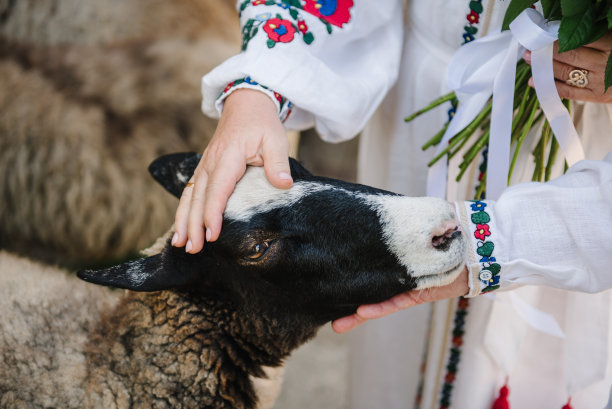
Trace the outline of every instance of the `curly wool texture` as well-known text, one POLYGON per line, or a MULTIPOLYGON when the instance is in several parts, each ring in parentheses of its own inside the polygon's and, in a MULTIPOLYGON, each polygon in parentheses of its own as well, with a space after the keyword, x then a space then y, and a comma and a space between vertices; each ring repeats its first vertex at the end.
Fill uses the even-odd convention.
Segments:
POLYGON ((0 368, 0 408, 40 408, 44 407, 113 409, 142 408, 256 408, 257 397, 252 382, 254 376, 265 378, 265 362, 277 362, 297 345, 292 337, 274 339, 276 323, 263 318, 257 322, 244 318, 218 301, 194 299, 185 294, 167 291, 148 293, 114 291, 82 282, 63 271, 0 252, 0 356, 4 363, 0 368))
POLYGON ((122 257, 150 244, 172 220, 177 200, 165 195, 145 171, 153 159, 164 153, 180 151, 201 151, 214 131, 215 122, 200 114, 200 76, 238 49, 235 12, 231 3, 211 0, 164 2, 150 0, 99 2, 71 0, 49 2, 4 2, 0 4, 0 159, 0 246, 48 260, 71 264, 122 257))

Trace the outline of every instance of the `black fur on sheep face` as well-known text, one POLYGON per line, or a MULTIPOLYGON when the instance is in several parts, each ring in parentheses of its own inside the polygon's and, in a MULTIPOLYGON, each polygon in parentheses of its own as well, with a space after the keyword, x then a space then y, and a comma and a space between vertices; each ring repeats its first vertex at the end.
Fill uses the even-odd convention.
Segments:
MULTIPOLYGON (((81 271, 79 277, 89 282, 139 291, 153 291, 170 289, 222 300, 240 310, 251 310, 272 316, 300 317, 318 325, 351 313, 361 304, 379 302, 404 291, 451 283, 463 267, 465 244, 451 207, 446 201, 429 198, 410 198, 365 186, 314 176, 295 161, 291 159, 291 170, 294 181, 293 188, 286 190, 276 189, 267 182, 262 168, 249 168, 231 196, 225 211, 221 235, 217 241, 206 244, 200 253, 192 255, 167 243, 161 254, 99 271, 81 271)), ((176 154, 158 158, 150 167, 151 173, 165 188, 178 197, 199 161, 199 154, 176 154)))

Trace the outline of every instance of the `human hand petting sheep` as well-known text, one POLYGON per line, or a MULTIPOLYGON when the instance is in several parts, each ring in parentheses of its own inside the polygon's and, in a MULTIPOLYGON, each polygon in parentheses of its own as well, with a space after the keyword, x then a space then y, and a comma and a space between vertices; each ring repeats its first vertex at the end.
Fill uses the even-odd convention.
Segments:
POLYGON ((218 125, 214 135, 204 152, 201 160, 180 199, 175 218, 175 233, 172 239, 172 244, 177 247, 185 247, 186 252, 196 254, 203 249, 204 241, 211 242, 217 240, 221 230, 223 214, 227 201, 237 183, 244 174, 247 165, 263 166, 268 180, 277 188, 286 189, 291 187, 292 181, 288 159, 289 153, 289 143, 283 126, 278 118, 277 108, 267 95, 258 91, 247 89, 240 89, 235 91, 226 98, 224 108, 218 125))
MULTIPOLYGON (((612 91, 605 92, 604 79, 606 66, 612 47, 612 31, 608 33, 598 40, 585 46, 570 51, 558 53, 558 42, 554 43, 553 60, 553 70, 559 95, 560 98, 597 103, 612 103, 612 91), (570 73, 576 70, 586 70, 585 77, 587 81, 584 87, 566 84, 566 82, 570 77, 570 73)), ((531 65, 531 51, 526 51, 523 56, 524 60, 531 65)), ((529 78, 529 85, 533 87, 533 78, 529 78)))

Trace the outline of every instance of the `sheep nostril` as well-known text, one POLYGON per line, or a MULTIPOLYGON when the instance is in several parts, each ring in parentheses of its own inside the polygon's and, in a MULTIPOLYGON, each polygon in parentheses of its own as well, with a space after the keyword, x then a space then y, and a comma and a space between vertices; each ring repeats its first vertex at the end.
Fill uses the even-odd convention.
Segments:
POLYGON ((453 225, 453 226, 446 229, 443 234, 433 236, 432 241, 432 246, 439 250, 447 250, 450 246, 450 245, 453 240, 461 235, 461 231, 459 229, 457 225, 453 225))

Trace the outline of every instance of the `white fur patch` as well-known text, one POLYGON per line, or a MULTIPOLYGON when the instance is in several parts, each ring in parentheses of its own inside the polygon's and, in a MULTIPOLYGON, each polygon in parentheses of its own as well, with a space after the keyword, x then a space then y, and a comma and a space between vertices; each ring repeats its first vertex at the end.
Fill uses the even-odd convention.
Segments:
POLYGON ((418 289, 449 284, 456 278, 463 268, 463 262, 466 249, 465 238, 461 237, 454 239, 447 250, 436 249, 432 244, 432 238, 443 234, 449 224, 454 224, 456 219, 453 209, 449 203, 441 199, 424 197, 416 198, 401 196, 393 196, 380 195, 372 196, 368 199, 379 214, 385 241, 391 252, 396 255, 399 262, 407 268, 412 276, 418 279, 418 289))
POLYGON ((297 182, 289 189, 278 189, 271 185, 266 178, 263 167, 250 167, 237 185, 227 204, 224 215, 228 219, 243 221, 249 220, 254 214, 263 213, 278 208, 292 205, 306 195, 319 191, 335 189, 333 186, 320 183, 306 182, 297 182))

